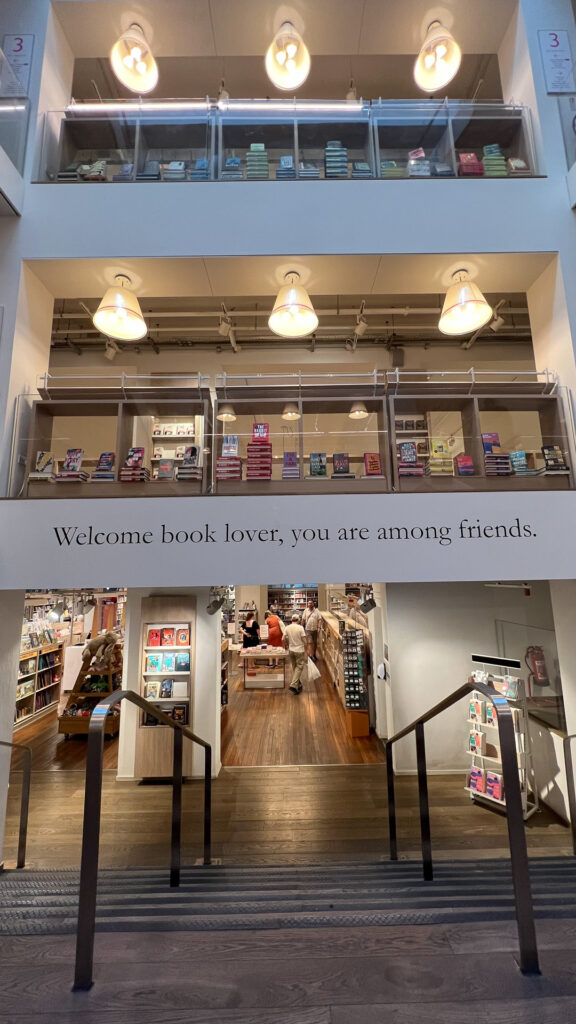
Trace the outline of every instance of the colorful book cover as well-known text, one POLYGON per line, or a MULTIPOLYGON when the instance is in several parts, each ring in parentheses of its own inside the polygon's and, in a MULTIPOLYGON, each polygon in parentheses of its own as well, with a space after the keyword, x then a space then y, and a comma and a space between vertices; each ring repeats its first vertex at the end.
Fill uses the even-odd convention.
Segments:
POLYGON ((162 656, 162 672, 175 672, 175 662, 176 658, 174 653, 164 653, 162 656))
POLYGON ((399 449, 400 462, 405 464, 408 463, 417 463, 418 460, 416 443, 411 441, 404 442, 400 442, 399 449))
POLYGON ((510 460, 513 470, 517 473, 527 472, 528 466, 526 452, 522 450, 510 451, 510 460))
POLYGON ((174 627, 164 627, 161 631, 161 646, 175 646, 175 631, 174 627))
POLYGON ((483 433, 482 438, 483 448, 484 452, 490 454, 495 451, 500 452, 500 441, 499 434, 493 432, 491 433, 483 433))
POLYGON ((486 749, 486 738, 485 733, 477 731, 471 731, 469 738, 469 748, 472 753, 477 754, 484 754, 486 749))
POLYGON ((36 453, 35 469, 35 473, 44 475, 48 477, 52 477, 54 470, 54 456, 52 452, 40 451, 36 453))
POLYGON ((333 463, 333 473, 335 476, 343 474, 350 474, 349 453, 336 453, 332 455, 333 463))
POLYGON ((187 705, 175 705, 172 710, 172 714, 173 720, 178 722, 183 725, 187 724, 187 716, 188 710, 187 705))
POLYGON ((283 468, 299 468, 299 458, 297 452, 283 452, 283 468))
POLYGON ((99 457, 96 469, 96 472, 110 472, 113 470, 115 461, 115 452, 102 452, 99 457))
POLYGON ((448 441, 446 439, 430 438, 430 453, 433 458, 445 458, 450 456, 448 445, 448 441))
POLYGON ((146 656, 146 671, 150 673, 162 672, 162 655, 154 653, 148 653, 146 656))
POLYGON ((252 438, 253 441, 269 441, 269 423, 253 423, 252 438))
POLYGON ((145 685, 144 695, 146 699, 153 700, 158 699, 160 692, 160 682, 147 682, 145 685))
POLYGON ((485 792, 486 774, 484 770, 480 768, 473 767, 470 771, 468 782, 470 789, 481 793, 485 792))
POLYGON ((485 702, 477 699, 471 699, 469 703, 469 719, 474 721, 483 722, 484 720, 484 716, 485 702))
POLYGON ((158 468, 158 479, 174 479, 175 463, 173 459, 161 459, 158 468))
POLYGON ((489 771, 486 774, 486 794, 498 800, 504 800, 504 788, 502 775, 489 771))
POLYGON ((364 470, 366 476, 382 476, 382 463, 380 454, 367 452, 368 453, 364 453, 364 470))
POLYGON ((177 652, 175 658, 175 672, 186 672, 190 671, 190 653, 187 651, 183 651, 181 652, 177 652))
POLYGON ((470 455, 461 454, 456 456, 456 464, 458 475, 472 475, 475 473, 473 459, 470 455))
POLYGON ((222 440, 222 457, 225 458, 233 456, 238 456, 239 448, 239 442, 238 435, 230 435, 225 436, 222 440))
POLYGON ((171 698, 173 695, 173 680, 170 679, 166 680, 162 680, 161 684, 160 695, 163 698, 171 698))
POLYGON ((151 628, 148 632, 148 646, 160 646, 161 640, 161 630, 156 628, 151 628))
POLYGON ((321 477, 325 477, 327 474, 327 470, 326 453, 310 453, 309 460, 309 466, 310 476, 321 477))
POLYGON ((485 719, 487 724, 493 726, 497 725, 497 712, 492 704, 486 703, 486 715, 485 719))
POLYGON ((190 642, 190 631, 188 627, 179 627, 176 631, 176 645, 181 646, 188 646, 190 642))
POLYGON ((156 437, 161 436, 162 436, 162 427, 161 423, 156 423, 154 424, 152 432, 152 436, 156 437))
POLYGON ((65 473, 72 472, 80 472, 84 453, 83 449, 68 449, 63 462, 61 472, 65 473))
POLYGON ((185 446, 182 465, 190 467, 195 467, 199 466, 200 460, 200 446, 196 445, 185 446))
POLYGON ((544 445, 541 449, 545 462, 545 466, 546 470, 552 470, 567 469, 566 461, 563 453, 561 449, 558 445, 544 445))
POLYGON ((144 447, 135 446, 129 449, 127 457, 124 464, 126 468, 138 469, 142 468, 144 459, 145 451, 144 447))

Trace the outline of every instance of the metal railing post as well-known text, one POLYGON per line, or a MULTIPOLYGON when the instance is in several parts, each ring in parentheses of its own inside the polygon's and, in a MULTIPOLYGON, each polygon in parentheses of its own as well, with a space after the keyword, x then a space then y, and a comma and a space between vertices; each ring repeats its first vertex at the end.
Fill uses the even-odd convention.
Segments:
POLYGON ((181 853, 182 809, 182 795, 183 773, 182 765, 183 735, 181 731, 176 729, 173 736, 173 769, 172 792, 172 816, 171 839, 170 882, 170 887, 179 887, 180 883, 181 853))
POLYGON ((385 749, 386 755, 387 777, 388 808, 389 830, 389 845, 390 859, 394 861, 398 860, 397 837, 396 812, 395 799, 395 783, 392 744, 386 743, 385 749))
POLYGON ((427 775, 425 745, 424 726, 423 722, 418 722, 415 728, 417 761, 420 821, 423 876, 426 881, 433 881, 433 870, 431 846, 431 838, 427 775))
POLYGON ((566 737, 563 742, 565 765, 567 780, 569 811, 570 824, 572 839, 573 852, 576 856, 576 784, 574 764, 573 760, 571 742, 576 739, 576 735, 574 734, 566 737))
POLYGON ((16 868, 21 869, 25 867, 27 839, 32 760, 32 749, 23 744, 0 741, 0 746, 21 751, 24 759, 22 770, 22 779, 20 803, 20 810, 19 831, 16 868))
POLYGON ((205 762, 204 789, 204 854, 203 861, 204 865, 211 865, 211 800, 212 778, 212 754, 211 747, 207 746, 204 748, 205 762))

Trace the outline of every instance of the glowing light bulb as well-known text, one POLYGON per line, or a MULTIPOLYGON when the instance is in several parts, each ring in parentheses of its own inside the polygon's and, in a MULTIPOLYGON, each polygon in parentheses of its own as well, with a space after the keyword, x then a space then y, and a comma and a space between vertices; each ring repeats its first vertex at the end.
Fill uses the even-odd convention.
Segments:
POLYGON ((141 94, 145 94, 152 91, 158 83, 158 68, 141 26, 134 23, 125 31, 115 43, 110 52, 110 63, 113 71, 118 80, 130 91, 141 94))
POLYGON ((452 274, 453 284, 448 288, 438 326, 440 331, 444 334, 456 336, 471 333, 483 326, 492 318, 493 310, 476 284, 470 280, 470 276, 467 270, 463 269, 452 274))
POLYGON ((284 276, 286 282, 280 289, 268 322, 270 328, 273 332, 281 337, 292 338, 306 337, 315 331, 318 325, 318 320, 307 292, 299 282, 299 274, 295 272, 290 272, 284 276))
POLYGON ((286 62, 287 54, 285 50, 281 50, 276 53, 275 58, 277 62, 282 67, 286 62))
POLYGON ((309 51, 294 26, 289 22, 285 22, 275 36, 265 56, 265 64, 266 72, 271 82, 280 90, 293 91, 301 86, 308 76, 311 64, 309 51))
POLYGON ((429 25, 426 37, 414 65, 414 78, 418 86, 425 92, 435 92, 445 87, 455 76, 460 66, 462 54, 459 46, 448 29, 443 26, 439 21, 434 21, 429 25))
POLYGON ((447 53, 447 48, 445 44, 442 43, 437 46, 435 51, 437 59, 441 59, 445 57, 447 53))
POLYGON ((136 70, 142 75, 146 75, 147 68, 145 62, 141 61, 139 61, 136 66, 136 70))
POLYGON ((136 46, 137 47, 133 47, 131 51, 131 55, 134 61, 140 61, 142 56, 142 52, 141 48, 136 46))
POLYGON ((289 59, 294 59, 298 51, 298 46, 294 41, 286 46, 286 53, 289 59))

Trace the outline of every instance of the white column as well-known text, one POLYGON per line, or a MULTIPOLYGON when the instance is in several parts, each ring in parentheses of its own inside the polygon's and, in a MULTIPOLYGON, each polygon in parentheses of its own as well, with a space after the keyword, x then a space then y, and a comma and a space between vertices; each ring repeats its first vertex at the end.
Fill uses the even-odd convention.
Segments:
POLYGON ((567 730, 570 735, 576 733, 576 580, 571 580, 550 581, 550 590, 554 619, 554 623, 567 726, 567 730))
MULTIPOLYGON (((205 611, 211 597, 209 588, 197 588, 192 591, 196 597, 196 640, 193 703, 192 728, 195 734, 212 745, 212 772, 214 776, 218 775, 221 767, 220 742, 221 736, 220 683, 221 647, 221 613, 210 615, 205 611)), ((204 771, 204 753, 202 748, 194 747, 193 775, 202 776, 204 771)))
MULTIPOLYGON (((25 591, 0 591, 0 741, 12 742, 13 724, 23 615, 25 591)), ((9 749, 0 748, 0 864, 3 839, 11 753, 9 749)))
MULTIPOLYGON (((140 693, 140 674, 141 609, 142 598, 149 595, 149 590, 131 588, 126 591, 126 628, 124 646, 123 671, 122 688, 140 693)), ((124 700, 121 707, 117 779, 134 779, 136 736, 139 712, 138 707, 124 700)))

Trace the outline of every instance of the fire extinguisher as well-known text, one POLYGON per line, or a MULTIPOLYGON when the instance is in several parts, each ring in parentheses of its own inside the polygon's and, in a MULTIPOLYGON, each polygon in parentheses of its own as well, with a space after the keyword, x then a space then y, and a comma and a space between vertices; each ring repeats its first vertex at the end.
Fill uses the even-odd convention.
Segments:
POLYGON ((542 647, 533 645, 528 647, 525 654, 525 662, 529 672, 530 681, 539 686, 544 686, 549 685, 549 678, 543 649, 542 647))

